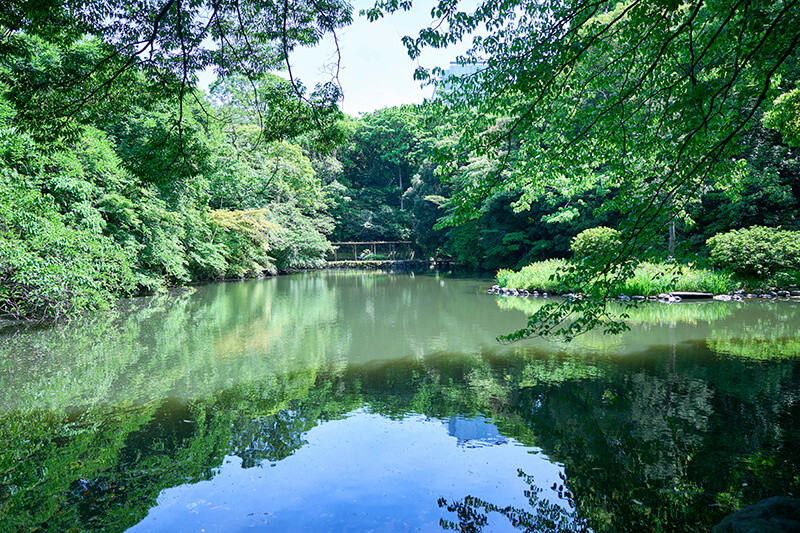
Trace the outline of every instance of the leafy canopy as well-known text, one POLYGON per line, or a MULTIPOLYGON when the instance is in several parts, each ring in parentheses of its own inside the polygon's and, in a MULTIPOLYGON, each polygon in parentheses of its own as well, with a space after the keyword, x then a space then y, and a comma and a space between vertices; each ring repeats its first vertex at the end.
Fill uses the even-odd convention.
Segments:
MULTIPOLYGON (((335 79, 319 86, 310 95, 291 70, 289 56, 298 46, 314 46, 326 35, 336 36, 336 31, 351 22, 351 6, 345 0, 288 0, 284 2, 223 0, 134 0, 126 3, 106 0, 75 0, 31 2, 24 0, 5 2, 0 19, 0 82, 17 111, 17 122, 41 139, 75 138, 77 125, 93 110, 146 95, 148 100, 167 98, 177 102, 180 107, 176 123, 179 128, 184 98, 192 95, 199 71, 212 68, 222 79, 238 75, 256 81, 274 70, 287 69, 292 94, 287 95, 285 86, 276 84, 269 99, 302 101, 324 114, 334 107, 341 93, 335 79)), ((321 123, 315 113, 312 120, 321 123)))

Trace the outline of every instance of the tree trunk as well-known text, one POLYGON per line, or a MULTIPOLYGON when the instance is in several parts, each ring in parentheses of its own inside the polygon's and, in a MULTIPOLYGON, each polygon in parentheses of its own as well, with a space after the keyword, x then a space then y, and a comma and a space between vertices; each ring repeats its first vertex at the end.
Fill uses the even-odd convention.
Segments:
POLYGON ((398 175, 400 191, 400 211, 404 210, 404 205, 403 196, 404 194, 402 182, 402 172, 400 166, 398 166, 398 175))
POLYGON ((668 251, 669 259, 674 259, 675 254, 676 232, 676 228, 675 221, 671 220, 669 224, 669 232, 668 251))

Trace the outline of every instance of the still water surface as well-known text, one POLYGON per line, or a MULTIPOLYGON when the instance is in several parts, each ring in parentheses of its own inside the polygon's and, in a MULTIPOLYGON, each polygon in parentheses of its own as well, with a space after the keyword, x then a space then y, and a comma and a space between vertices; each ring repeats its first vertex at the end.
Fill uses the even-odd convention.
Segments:
POLYGON ((485 295, 490 281, 333 270, 215 286, 125 301, 118 313, 40 329, 5 329, 0 336, 0 531, 236 532, 241 531, 441 531, 443 527, 473 531, 703 531, 737 508, 774 495, 799 497, 800 487, 800 304, 794 302, 646 304, 631 312, 631 331, 615 338, 593 332, 566 345, 540 340, 500 346, 494 337, 518 329, 540 301, 485 295))

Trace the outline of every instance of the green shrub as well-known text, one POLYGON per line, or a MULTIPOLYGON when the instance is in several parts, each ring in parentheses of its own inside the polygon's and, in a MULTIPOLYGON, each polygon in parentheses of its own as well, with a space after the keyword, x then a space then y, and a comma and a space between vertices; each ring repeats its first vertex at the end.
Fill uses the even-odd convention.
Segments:
POLYGON ((589 258, 598 258, 602 256, 607 256, 613 252, 621 246, 621 233, 617 230, 603 226, 586 229, 574 237, 570 245, 570 249, 573 253, 575 261, 578 261, 589 258))
POLYGON ((732 270, 739 276, 759 279, 776 278, 797 278, 796 272, 800 269, 800 232, 757 226, 736 230, 715 235, 706 241, 710 249, 710 259, 715 265, 732 270))
POLYGON ((216 242, 222 243, 226 250, 226 260, 225 277, 248 277, 257 276, 267 272, 273 274, 278 273, 273 258, 269 255, 271 239, 278 226, 268 220, 266 209, 245 211, 215 210, 211 211, 209 218, 216 242))

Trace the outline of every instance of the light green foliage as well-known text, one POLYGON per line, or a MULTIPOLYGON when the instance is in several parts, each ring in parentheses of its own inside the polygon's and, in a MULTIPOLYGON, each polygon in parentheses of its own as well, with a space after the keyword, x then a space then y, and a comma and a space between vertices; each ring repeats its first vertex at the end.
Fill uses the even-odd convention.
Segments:
POLYGON ((626 279, 621 289, 621 294, 649 296, 672 291, 701 292, 716 294, 727 294, 736 287, 729 273, 710 270, 688 265, 672 264, 659 264, 645 262, 638 264, 631 277, 626 279))
POLYGON ((279 270, 284 271, 306 268, 319 268, 324 266, 327 253, 331 250, 331 245, 325 236, 333 232, 333 221, 328 217, 321 214, 307 215, 291 206, 282 204, 274 204, 268 208, 270 218, 278 227, 275 233, 275 240, 272 247, 272 254, 279 270))
POLYGON ((69 314, 97 308, 107 308, 116 296, 134 290, 134 279, 131 270, 131 258, 112 239, 96 233, 92 229, 70 228, 51 197, 42 195, 39 190, 24 183, 16 173, 3 168, 0 172, 0 285, 0 317, 22 319, 41 318, 56 319, 69 314))
POLYGON ((771 107, 764 115, 762 121, 764 125, 781 133, 786 143, 792 146, 800 146, 800 89, 796 88, 783 94, 776 98, 771 107))
MULTIPOLYGON (((425 47, 440 47, 472 36, 472 47, 459 61, 473 71, 447 81, 451 91, 443 91, 440 109, 456 128, 459 141, 439 155, 444 175, 452 175, 471 158, 485 157, 497 164, 497 170, 481 176, 470 186, 453 189, 449 222, 458 223, 474 219, 484 200, 502 192, 517 192, 513 207, 521 213, 552 191, 571 199, 597 186, 617 191, 605 201, 604 211, 617 210, 622 216, 617 226, 626 237, 621 248, 590 269, 564 271, 565 283, 587 294, 613 293, 633 270, 634 257, 657 256, 669 221, 686 217, 684 208, 710 187, 733 190, 742 177, 741 140, 777 95, 794 89, 794 55, 800 43, 800 5, 767 2, 652 2, 641 0, 620 3, 545 0, 537 3, 481 1, 471 12, 461 11, 457 3, 442 0, 432 11, 442 21, 405 40, 410 56, 417 59, 425 47)), ((587 301, 541 314, 543 329, 560 324, 573 309, 585 315, 587 301)), ((574 213, 568 203, 544 214, 545 220, 560 221, 574 213)), ((368 12, 371 17, 403 8, 404 4, 387 0, 368 12)), ((420 68, 417 78, 430 78, 429 73, 420 68)))
POLYGON ((800 277, 800 232, 757 226, 716 235, 708 240, 711 260, 718 265, 731 270, 741 276, 759 279, 770 279, 780 275, 796 278, 800 277))
MULTIPOLYGON (((238 230, 227 228, 227 238, 236 240, 225 244, 233 255, 226 275, 257 275, 261 273, 322 266, 330 246, 326 237, 333 229, 333 222, 328 212, 337 202, 335 196, 341 190, 334 178, 330 183, 324 183, 316 173, 311 161, 299 144, 286 141, 264 141, 281 133, 279 126, 262 128, 265 113, 276 113, 280 108, 274 109, 257 100, 242 85, 242 79, 216 84, 212 90, 220 112, 230 120, 219 132, 213 170, 210 175, 210 205, 214 208, 239 213, 258 213, 263 219, 257 226, 270 225, 269 235, 252 242, 253 234, 239 232, 239 237, 234 237, 238 230)), ((268 78, 255 87, 260 91, 269 91, 282 84, 280 80, 268 78)), ((317 148, 332 140, 328 137, 308 140, 308 146, 317 148)), ((283 117, 288 121, 295 120, 291 117, 283 117)), ((273 119, 280 119, 279 112, 273 119)), ((216 218, 224 211, 217 211, 216 218)))
MULTIPOLYGON (((450 3, 440 5, 441 14, 450 24, 447 29, 420 33, 419 38, 407 40, 411 56, 417 56, 421 48, 459 39, 484 22, 490 21, 490 37, 478 36, 463 62, 477 64, 478 74, 452 80, 455 91, 447 100, 456 111, 468 114, 473 108, 476 122, 461 117, 462 136, 457 150, 484 154, 507 164, 508 178, 491 176, 481 183, 490 189, 510 180, 522 186, 524 193, 518 205, 521 209, 550 188, 572 195, 598 180, 622 185, 626 193, 617 206, 633 214, 631 225, 640 232, 646 219, 685 203, 707 176, 723 180, 730 170, 722 152, 736 148, 731 142, 751 120, 754 109, 762 105, 777 85, 776 71, 785 70, 799 18, 796 7, 783 10, 767 3, 759 6, 759 22, 753 26, 748 9, 738 4, 688 2, 682 6, 636 1, 609 7, 604 3, 542 2, 514 9, 491 2, 481 3, 475 13, 463 13, 450 3), (740 44, 736 54, 729 54, 731 38, 740 44), (666 56, 675 58, 674 62, 662 61, 666 56)), ((469 199, 469 190, 458 195, 463 202, 469 199)))
POLYGON ((517 271, 502 269, 497 272, 497 281, 500 286, 509 288, 533 290, 544 292, 554 292, 557 288, 557 282, 555 276, 558 270, 564 268, 567 264, 565 260, 557 259, 553 259, 544 261, 533 263, 517 271))
POLYGON ((595 227, 583 231, 574 237, 570 244, 570 249, 573 253, 575 260, 581 260, 588 259, 611 255, 618 251, 622 244, 621 235, 619 231, 605 226, 595 227))
POLYGON ((211 171, 211 148, 207 120, 202 108, 188 100, 179 107, 154 104, 153 108, 136 107, 129 110, 124 114, 115 116, 101 127, 114 137, 115 150, 125 167, 144 183, 157 185, 166 195, 182 180, 190 180, 199 174, 205 174, 211 171), (174 127, 174 121, 181 120, 181 128, 174 127))
POLYGON ((211 180, 211 205, 238 212, 260 212, 272 226, 269 241, 269 257, 263 253, 259 245, 252 249, 254 255, 248 259, 240 243, 231 247, 234 259, 227 275, 242 275, 235 272, 247 272, 252 276, 260 273, 253 269, 257 265, 264 265, 263 271, 274 272, 296 268, 321 267, 330 246, 326 237, 333 229, 333 220, 326 214, 333 201, 330 190, 336 191, 336 186, 324 187, 314 170, 309 159, 298 145, 284 141, 257 145, 248 150, 238 150, 231 144, 226 147, 233 154, 218 158, 211 180))
POLYGON ((213 240, 224 244, 227 250, 227 263, 224 273, 226 277, 235 277, 256 276, 265 272, 276 273, 276 268, 272 259, 268 254, 274 233, 279 229, 277 225, 270 222, 267 218, 267 209, 240 211, 215 210, 210 213, 210 221, 214 229, 213 240))
MULTIPOLYGON (((13 111, 14 122, 23 131, 44 144, 57 144, 75 142, 80 138, 83 126, 90 124, 100 117, 106 118, 131 104, 136 99, 136 88, 143 88, 146 78, 134 69, 125 71, 123 58, 115 55, 113 49, 100 40, 91 37, 88 32, 82 35, 72 35, 66 39, 52 39, 51 33, 70 28, 75 30, 75 21, 68 12, 59 14, 69 20, 62 29, 47 24, 56 22, 48 17, 40 18, 35 14, 44 4, 29 5, 34 17, 30 21, 39 31, 17 33, 4 42, 4 53, 0 55, 0 68, 2 72, 4 98, 13 111), (106 83, 112 76, 116 81, 110 85, 106 83)), ((0 21, 0 25, 10 32, 22 20, 11 21, 0 21)))
MULTIPOLYGON (((317 178, 310 161, 303 153, 299 146, 286 142, 278 142, 258 145, 237 150, 233 144, 224 147, 234 152, 218 158, 210 179, 211 195, 208 203, 217 208, 240 209, 260 209, 272 203, 291 204, 309 212, 326 208, 326 202, 321 183, 317 178)), ((247 134, 243 130, 239 134, 247 134)))
POLYGON ((220 120, 226 123, 225 130, 237 137, 233 144, 239 148, 248 142, 272 142, 305 135, 317 150, 327 153, 345 141, 348 129, 342 125, 343 114, 333 103, 338 96, 338 89, 328 94, 324 93, 333 87, 319 88, 308 95, 299 79, 295 83, 271 73, 265 73, 251 80, 242 74, 219 78, 209 86, 210 96, 220 112, 220 120), (242 138, 240 143, 234 130, 244 125, 257 126, 255 133, 250 139, 242 138))
MULTIPOLYGON (((114 59, 100 61, 111 48, 99 39, 75 39, 56 43, 30 35, 22 35, 12 54, 0 62, 0 88, 5 92, 0 107, 0 167, 20 177, 8 186, 11 196, 41 195, 59 228, 40 231, 67 235, 64 241, 92 237, 85 245, 87 255, 105 253, 96 246, 110 247, 104 260, 95 259, 98 271, 74 268, 88 279, 74 286, 73 303, 54 311, 31 300, 30 309, 12 311, 20 318, 57 318, 70 312, 103 305, 132 290, 151 292, 192 281, 258 275, 287 269, 322 265, 329 245, 324 235, 332 230, 332 221, 326 213, 336 186, 324 187, 299 145, 280 140, 264 143, 265 136, 277 139, 307 131, 313 121, 333 121, 341 114, 334 108, 324 117, 322 101, 297 104, 295 88, 270 77, 250 103, 240 77, 217 89, 217 95, 228 99, 227 104, 207 102, 184 86, 177 93, 142 90, 148 84, 147 73, 134 68, 121 73, 117 81, 127 83, 126 88, 111 84, 103 89, 106 98, 99 102, 84 92, 119 65, 114 59), (131 279, 121 283, 106 283, 101 267, 105 261, 117 261, 131 279), (212 215, 210 207, 223 207, 235 212, 260 211, 232 225, 212 215), (288 129, 279 127, 279 117, 293 105, 300 105, 302 113, 288 129), (259 114, 268 110, 273 114, 267 131, 259 126, 259 114), (52 123, 31 125, 43 110, 53 116, 52 123), (37 76, 43 90, 30 94, 31 76, 37 76), (79 108, 67 118, 58 114, 74 102, 79 108), (73 76, 85 75, 84 86, 69 86, 73 76), (220 116, 214 121, 208 114, 216 104, 220 116), (69 93, 68 105, 57 99, 69 93), (53 85, 59 75, 64 87, 53 85), (230 122, 225 130, 219 118, 230 122)), ((30 284, 60 286, 41 269, 27 269, 30 284)), ((335 138, 322 132, 308 143, 320 149, 335 138)), ((21 235, 15 246, 40 248, 32 234, 21 235)), ((52 268, 71 269, 69 260, 54 259, 52 268)), ((15 256, 28 257, 15 248, 15 256)))

